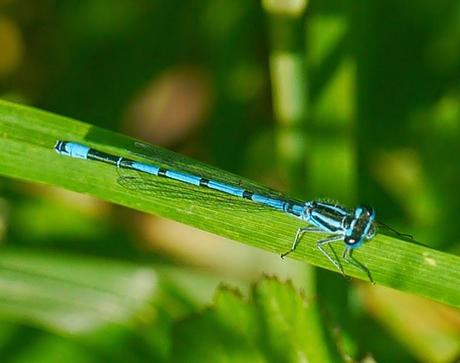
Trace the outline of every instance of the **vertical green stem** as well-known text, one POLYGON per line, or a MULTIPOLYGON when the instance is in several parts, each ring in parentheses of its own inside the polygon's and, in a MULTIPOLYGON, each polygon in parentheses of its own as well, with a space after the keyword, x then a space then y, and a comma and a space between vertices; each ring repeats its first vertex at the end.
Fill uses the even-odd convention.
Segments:
POLYGON ((272 85, 272 92, 274 115, 277 125, 277 130, 276 134, 280 168, 283 178, 288 181, 288 186, 290 190, 300 194, 305 191, 305 144, 304 125, 307 114, 307 78, 304 57, 305 52, 304 41, 303 20, 307 1, 262 0, 263 5, 268 17, 268 26, 270 38, 270 69, 272 85))
MULTIPOLYGON (((263 6, 268 15, 270 39, 270 70, 272 85, 272 95, 275 121, 277 125, 276 135, 280 169, 283 177, 288 183, 289 190, 300 195, 305 195, 305 154, 305 126, 308 109, 308 81, 306 71, 305 55, 304 18, 307 1, 262 0, 263 6)), ((319 343, 312 346, 313 351, 309 358, 313 361, 332 361, 337 358, 338 352, 331 344, 332 338, 322 322, 323 318, 320 311, 316 306, 308 311, 311 328, 310 332, 312 341, 319 343)), ((306 265, 307 271, 305 291, 309 297, 316 296, 316 275, 313 267, 306 265)))

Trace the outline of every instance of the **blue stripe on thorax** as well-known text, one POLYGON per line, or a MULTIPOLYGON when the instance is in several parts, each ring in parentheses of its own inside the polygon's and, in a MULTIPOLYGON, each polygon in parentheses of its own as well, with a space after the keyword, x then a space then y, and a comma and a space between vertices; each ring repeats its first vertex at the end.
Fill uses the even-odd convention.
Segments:
POLYGON ((312 224, 323 230, 327 232, 335 232, 343 230, 342 223, 342 217, 340 216, 335 217, 332 215, 328 215, 315 210, 311 212, 310 217, 308 221, 312 224))

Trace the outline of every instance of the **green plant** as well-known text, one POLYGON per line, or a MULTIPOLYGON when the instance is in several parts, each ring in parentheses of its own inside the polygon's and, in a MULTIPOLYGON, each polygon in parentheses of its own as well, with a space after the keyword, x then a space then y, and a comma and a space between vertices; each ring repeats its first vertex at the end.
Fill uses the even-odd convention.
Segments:
MULTIPOLYGON (((245 208, 227 207, 219 198, 218 193, 210 193, 204 201, 200 189, 182 185, 170 180, 153 180, 158 192, 146 194, 132 191, 122 187, 117 182, 118 175, 115 168, 103 164, 65 158, 55 153, 53 149, 54 143, 59 139, 78 141, 115 154, 126 155, 134 144, 132 139, 82 123, 34 109, 5 102, 0 102, 0 125, 1 143, 0 172, 7 176, 64 187, 75 191, 87 193, 105 200, 142 211, 166 217, 275 253, 280 253, 288 249, 296 229, 303 223, 275 211, 251 213, 251 204, 243 200, 236 200, 231 206, 241 204, 245 208), (180 193, 188 193, 186 199, 180 197, 180 193)), ((361 248, 356 255, 370 270, 377 283, 430 298, 454 306, 460 306, 460 258, 456 256, 395 238, 379 234, 367 245, 361 248)), ((241 181, 255 188, 261 188, 257 184, 159 148, 154 148, 156 157, 174 162, 177 167, 206 175, 211 174, 217 179, 241 181)), ((304 237, 293 257, 311 264, 333 270, 333 268, 315 247, 314 242, 318 235, 311 234, 304 237)), ((363 274, 348 265, 344 268, 348 275, 364 279, 363 274)))

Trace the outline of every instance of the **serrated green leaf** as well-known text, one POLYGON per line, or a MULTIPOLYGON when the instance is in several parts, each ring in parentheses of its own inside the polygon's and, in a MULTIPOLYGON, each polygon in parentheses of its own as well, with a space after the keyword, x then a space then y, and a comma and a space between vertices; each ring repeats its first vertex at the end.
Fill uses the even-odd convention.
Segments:
POLYGON ((338 362, 342 361, 336 346, 330 338, 321 336, 316 303, 309 302, 288 283, 281 283, 275 279, 267 278, 258 283, 253 289, 249 301, 245 301, 240 295, 226 288, 221 288, 217 291, 214 303, 209 309, 178 324, 174 332, 172 352, 174 362, 331 362, 338 362))

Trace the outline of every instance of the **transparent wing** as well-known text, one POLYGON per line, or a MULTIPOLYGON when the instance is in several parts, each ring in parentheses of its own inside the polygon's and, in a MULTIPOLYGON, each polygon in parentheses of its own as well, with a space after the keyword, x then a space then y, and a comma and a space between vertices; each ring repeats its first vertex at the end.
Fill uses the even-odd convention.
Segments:
MULTIPOLYGON (((224 206, 232 209, 237 208, 256 210, 270 210, 273 208, 244 199, 236 197, 217 191, 203 187, 199 187, 180 182, 164 183, 163 178, 134 171, 125 169, 119 169, 119 184, 128 189, 150 194, 161 193, 166 196, 191 200, 204 199, 210 199, 220 203, 224 206)), ((205 164, 197 163, 190 165, 188 158, 175 154, 170 156, 168 151, 161 151, 141 142, 134 142, 134 151, 128 149, 127 152, 138 159, 143 159, 158 166, 164 167, 170 170, 178 170, 208 179, 226 183, 230 185, 237 186, 258 194, 275 199, 293 202, 299 204, 303 204, 303 202, 287 197, 282 193, 269 188, 260 186, 254 187, 254 185, 236 175, 228 174, 224 177, 220 176, 216 178, 211 168, 205 164)))
POLYGON ((253 211, 269 211, 273 208, 241 198, 236 197, 206 188, 190 185, 169 179, 165 182, 166 180, 162 178, 148 175, 144 173, 124 169, 120 169, 117 181, 119 185, 131 191, 147 195, 158 196, 169 199, 176 200, 199 202, 200 204, 213 206, 216 208, 222 208, 234 210, 253 211))
POLYGON ((254 202, 250 200, 230 195, 204 187, 190 185, 185 183, 132 170, 126 169, 117 169, 119 175, 117 181, 120 186, 133 192, 141 193, 146 195, 159 196, 165 198, 177 200, 197 201, 203 205, 209 205, 215 208, 222 208, 234 210, 240 210, 257 212, 275 210, 268 206, 254 202))

